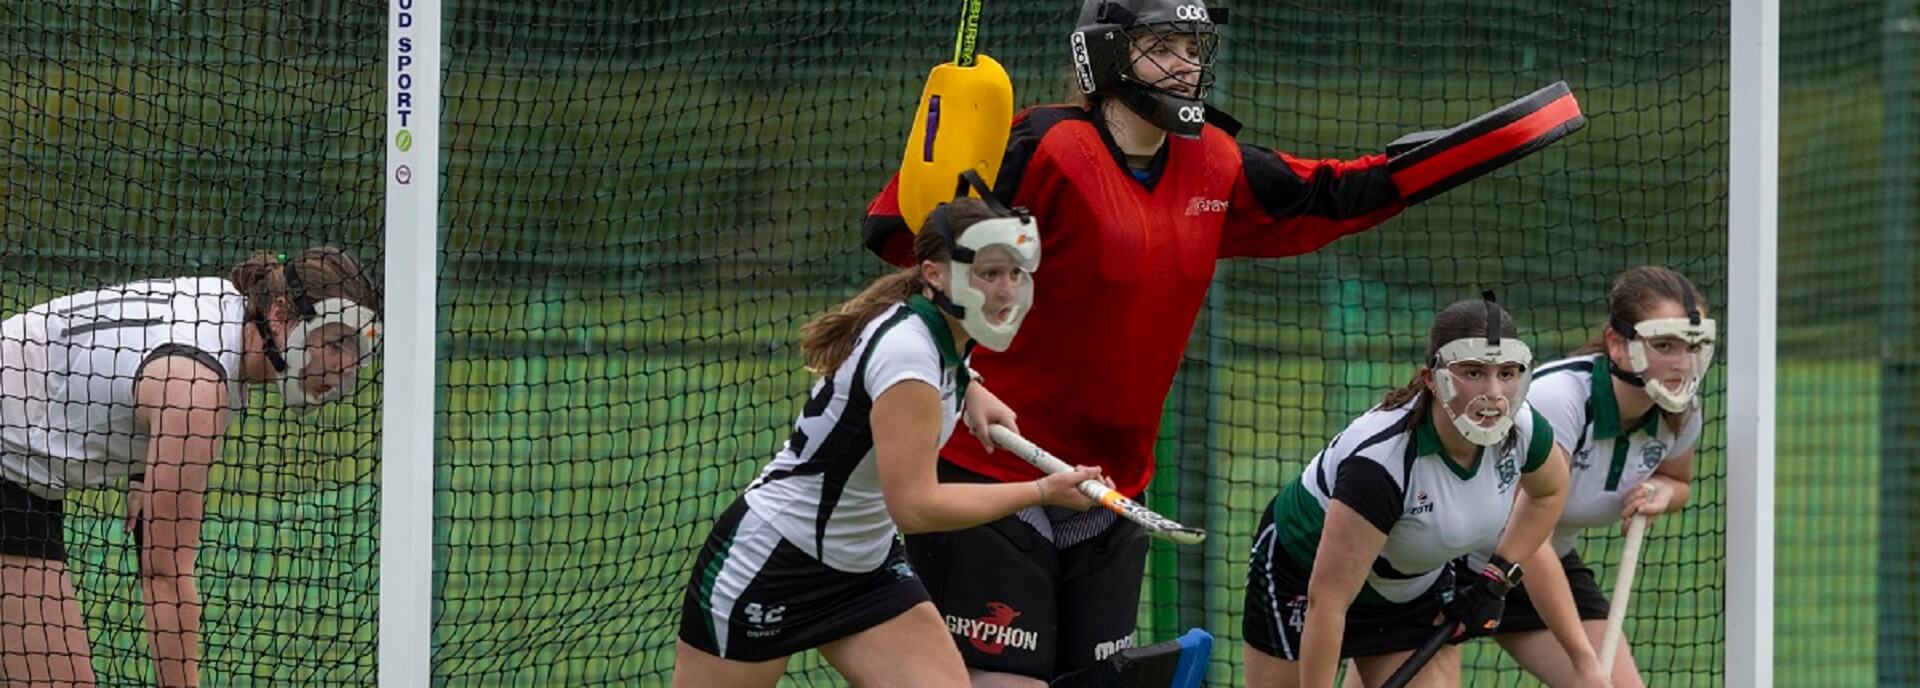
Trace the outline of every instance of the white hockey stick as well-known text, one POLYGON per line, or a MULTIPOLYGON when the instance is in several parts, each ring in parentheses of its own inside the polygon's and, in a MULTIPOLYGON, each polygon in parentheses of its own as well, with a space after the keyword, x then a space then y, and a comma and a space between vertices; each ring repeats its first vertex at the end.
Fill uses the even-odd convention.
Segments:
MULTIPOLYGON (((1178 544, 1198 544, 1206 538, 1205 531, 1183 525, 1165 517, 1128 498, 1097 480, 1086 480, 1079 485, 1080 491, 1121 516, 1139 525, 1151 536, 1163 538, 1178 544)), ((1036 467, 1050 474, 1066 472, 1072 470, 1068 464, 1006 427, 994 424, 990 429, 990 436, 997 445, 1011 451, 1036 467)))
POLYGON ((1637 513, 1629 524, 1622 555, 1617 573, 1602 643, 1598 658, 1602 671, 1611 676, 1614 659, 1621 641, 1624 620, 1647 524, 1647 516, 1637 513))

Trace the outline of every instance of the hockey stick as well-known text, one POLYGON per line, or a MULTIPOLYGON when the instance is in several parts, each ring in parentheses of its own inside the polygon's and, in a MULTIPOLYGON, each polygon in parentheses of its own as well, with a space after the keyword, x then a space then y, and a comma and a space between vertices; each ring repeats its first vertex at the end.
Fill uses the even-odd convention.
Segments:
POLYGON ((977 41, 981 15, 981 0, 963 0, 961 20, 956 33, 954 53, 952 63, 960 67, 970 67, 974 65, 974 59, 977 53, 977 41))
POLYGON ((1622 636, 1622 630, 1629 597, 1639 561, 1639 553, 1642 546, 1648 518, 1642 514, 1636 514, 1630 522, 1616 579, 1607 619, 1605 633, 1599 655, 1600 668, 1611 676, 1613 664, 1622 636))
POLYGON ((1382 684, 1382 688, 1403 688, 1410 682, 1451 638, 1459 624, 1455 622, 1449 617, 1444 625, 1435 628, 1419 648, 1382 684))
POLYGON ((1014 111, 1012 81, 1003 67, 978 49, 982 0, 964 0, 951 61, 934 67, 926 80, 901 160, 897 196, 901 217, 909 229, 918 234, 930 212, 940 204, 952 200, 955 182, 963 171, 976 171, 990 187, 995 182, 1010 134, 1014 111))
MULTIPOLYGON (((1086 480, 1079 485, 1080 491, 1121 516, 1141 526, 1149 535, 1162 538, 1178 544, 1198 544, 1206 538, 1205 531, 1183 525, 1159 514, 1113 490, 1097 480, 1086 480)), ((1050 474, 1066 472, 1072 470, 1068 464, 1004 426, 995 425, 990 428, 990 436, 996 444, 1013 452, 1036 467, 1050 474)))

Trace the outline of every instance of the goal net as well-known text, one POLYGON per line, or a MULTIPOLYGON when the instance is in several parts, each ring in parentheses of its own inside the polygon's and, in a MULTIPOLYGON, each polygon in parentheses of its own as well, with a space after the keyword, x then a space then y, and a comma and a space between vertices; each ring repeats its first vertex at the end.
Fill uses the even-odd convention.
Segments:
MULTIPOLYGON (((797 358, 798 326, 888 268, 860 247, 858 218, 895 166, 926 70, 947 57, 957 9, 940 3, 698 1, 578 4, 460 0, 443 4, 438 264, 408 267, 437 274, 437 404, 400 431, 434 435, 432 668, 435 685, 653 685, 667 682, 689 568, 713 521, 786 439, 810 383, 797 358)), ((1548 149, 1307 257, 1223 262, 1166 404, 1150 506, 1212 535, 1199 549, 1154 544, 1139 618, 1143 644, 1201 626, 1216 636, 1210 684, 1240 685, 1241 607, 1250 537, 1265 503, 1346 422, 1412 375, 1432 312, 1494 288, 1540 356, 1563 356, 1596 332, 1609 279, 1627 267, 1660 263, 1692 277, 1718 313, 1728 301, 1730 7, 1642 0, 1578 6, 1523 0, 1446 0, 1418 3, 1235 3, 1212 103, 1246 124, 1240 140, 1305 157, 1357 157, 1411 131, 1447 127, 1558 79, 1573 87, 1590 124, 1548 149)), ((338 245, 392 284, 383 262, 388 7, 380 2, 0 2, 0 319, 69 293, 153 277, 221 275, 252 252, 338 245)), ((1780 326, 1777 677, 1782 684, 1883 682, 1919 671, 1914 541, 1883 526, 1920 512, 1915 466, 1913 305, 1914 98, 1911 8, 1785 1, 1781 20, 1780 326)), ((213 473, 198 564, 206 685, 371 685, 378 675, 382 398, 378 371, 346 402, 297 417, 257 385, 213 473)), ((1626 629, 1649 686, 1724 684, 1728 508, 1724 365, 1716 365, 1703 390, 1708 417, 1690 506, 1650 528, 1626 629)), ((123 526, 123 484, 69 493, 64 536, 97 672, 105 686, 153 683, 135 549, 123 526)), ((980 46, 1010 69, 1020 106, 1064 101, 1070 81, 1065 43, 1078 3, 987 2, 980 46)), ((1501 651, 1484 641, 1467 647, 1467 685, 1533 685, 1501 651)), ((786 684, 835 686, 843 681, 813 652, 794 658, 786 684)), ((1609 589, 1620 538, 1593 533, 1580 549, 1609 589)))

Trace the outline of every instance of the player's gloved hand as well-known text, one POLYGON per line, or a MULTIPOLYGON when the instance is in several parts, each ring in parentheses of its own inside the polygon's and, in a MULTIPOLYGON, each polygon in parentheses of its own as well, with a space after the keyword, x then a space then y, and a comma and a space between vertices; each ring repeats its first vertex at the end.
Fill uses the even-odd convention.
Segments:
POLYGON ((1470 586, 1464 591, 1457 593, 1446 609, 1447 615, 1462 625, 1462 629, 1456 631, 1456 636, 1475 637, 1491 635, 1498 630, 1504 611, 1504 599, 1513 587, 1499 567, 1490 563, 1479 572, 1470 586))

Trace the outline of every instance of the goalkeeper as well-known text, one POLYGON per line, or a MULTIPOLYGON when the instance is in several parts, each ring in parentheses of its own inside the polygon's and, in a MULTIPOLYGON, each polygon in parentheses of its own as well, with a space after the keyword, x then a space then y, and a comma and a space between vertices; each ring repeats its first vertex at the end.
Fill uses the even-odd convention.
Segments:
MULTIPOLYGON (((1715 322, 1704 316, 1704 298, 1686 276, 1665 267, 1639 267, 1620 274, 1609 291, 1607 319, 1594 339, 1565 359, 1542 366, 1527 399, 1552 425, 1558 446, 1572 448, 1569 500, 1550 541, 1525 565, 1538 573, 1513 593, 1495 639, 1525 669, 1548 685, 1603 685, 1589 677, 1610 675, 1614 688, 1639 688, 1643 683, 1624 639, 1611 667, 1599 667, 1594 649, 1602 645, 1609 606, 1592 569, 1583 562, 1575 545, 1580 531, 1630 520, 1635 514, 1656 515, 1681 509, 1690 497, 1694 452, 1704 425, 1696 391, 1714 355, 1715 322)), ((1472 561, 1483 561, 1487 550, 1472 561)))
MULTIPOLYGON (((979 354, 972 364, 1022 418, 1025 436, 1067 458, 1102 466, 1123 494, 1138 500, 1155 472, 1152 449, 1167 392, 1220 258, 1301 255, 1386 221, 1406 207, 1544 145, 1582 123, 1570 96, 1528 99, 1490 119, 1428 137, 1424 145, 1394 156, 1374 155, 1354 160, 1310 160, 1235 141, 1236 123, 1206 106, 1224 13, 1196 0, 1086 0, 1069 42, 1084 103, 1031 108, 1015 119, 993 192, 1004 204, 1030 206, 1043 226, 1050 277, 1035 286, 1035 322, 1010 349, 979 354)), ((1148 545, 1143 531, 1106 510, 1066 514, 1033 508, 985 525, 951 533, 909 536, 907 550, 980 682, 1032 685, 1091 665, 1116 649, 1132 646, 1148 545), (980 629, 1004 626, 1038 634, 1038 643, 1005 644, 980 636, 980 629)), ((962 434, 941 451, 940 480, 967 483, 1020 482, 1041 474, 1021 460, 962 434)), ((907 265, 913 234, 901 213, 898 177, 871 202, 864 220, 865 245, 892 263, 907 265)))
POLYGON ((69 490, 96 488, 130 477, 128 522, 138 547, 147 626, 160 686, 198 686, 198 645, 201 621, 195 567, 210 471, 252 384, 276 383, 285 406, 303 407, 325 403, 352 391, 359 368, 370 361, 380 341, 380 296, 357 262, 339 249, 316 246, 285 262, 263 251, 232 269, 229 278, 193 277, 140 281, 61 297, 0 321, 0 685, 91 685, 95 682, 87 634, 68 568, 63 536, 64 497, 69 490))
POLYGON ((917 265, 880 278, 855 297, 805 326, 800 349, 810 371, 820 375, 788 441, 739 499, 721 515, 692 569, 684 599, 673 685, 690 687, 776 685, 791 655, 814 647, 854 685, 959 687, 967 684, 966 670, 897 539, 897 533, 963 528, 997 519, 1022 508, 1050 505, 1079 510, 1093 505, 1076 487, 1101 471, 1083 468, 1020 484, 943 486, 935 480, 935 455, 952 431, 963 402, 993 421, 1012 424, 1005 407, 968 374, 966 354, 975 344, 1004 350, 1026 318, 1040 243, 1033 219, 964 197, 937 208, 914 245, 917 265))
MULTIPOLYGON (((1565 503, 1568 467, 1546 421, 1525 402, 1533 358, 1504 310, 1490 299, 1459 301, 1439 313, 1431 327, 1425 364, 1410 383, 1349 424, 1270 503, 1256 533, 1249 566, 1243 623, 1247 685, 1260 688, 1292 687, 1332 688, 1340 658, 1353 657, 1365 685, 1378 686, 1432 633, 1444 607, 1447 624, 1459 623, 1479 635, 1498 626, 1505 593, 1521 579, 1521 568, 1512 562, 1540 549, 1565 503), (1453 560, 1485 546, 1496 553, 1455 595, 1453 560)), ((1459 647, 1447 645, 1414 680, 1414 686, 1458 686, 1459 647)))

